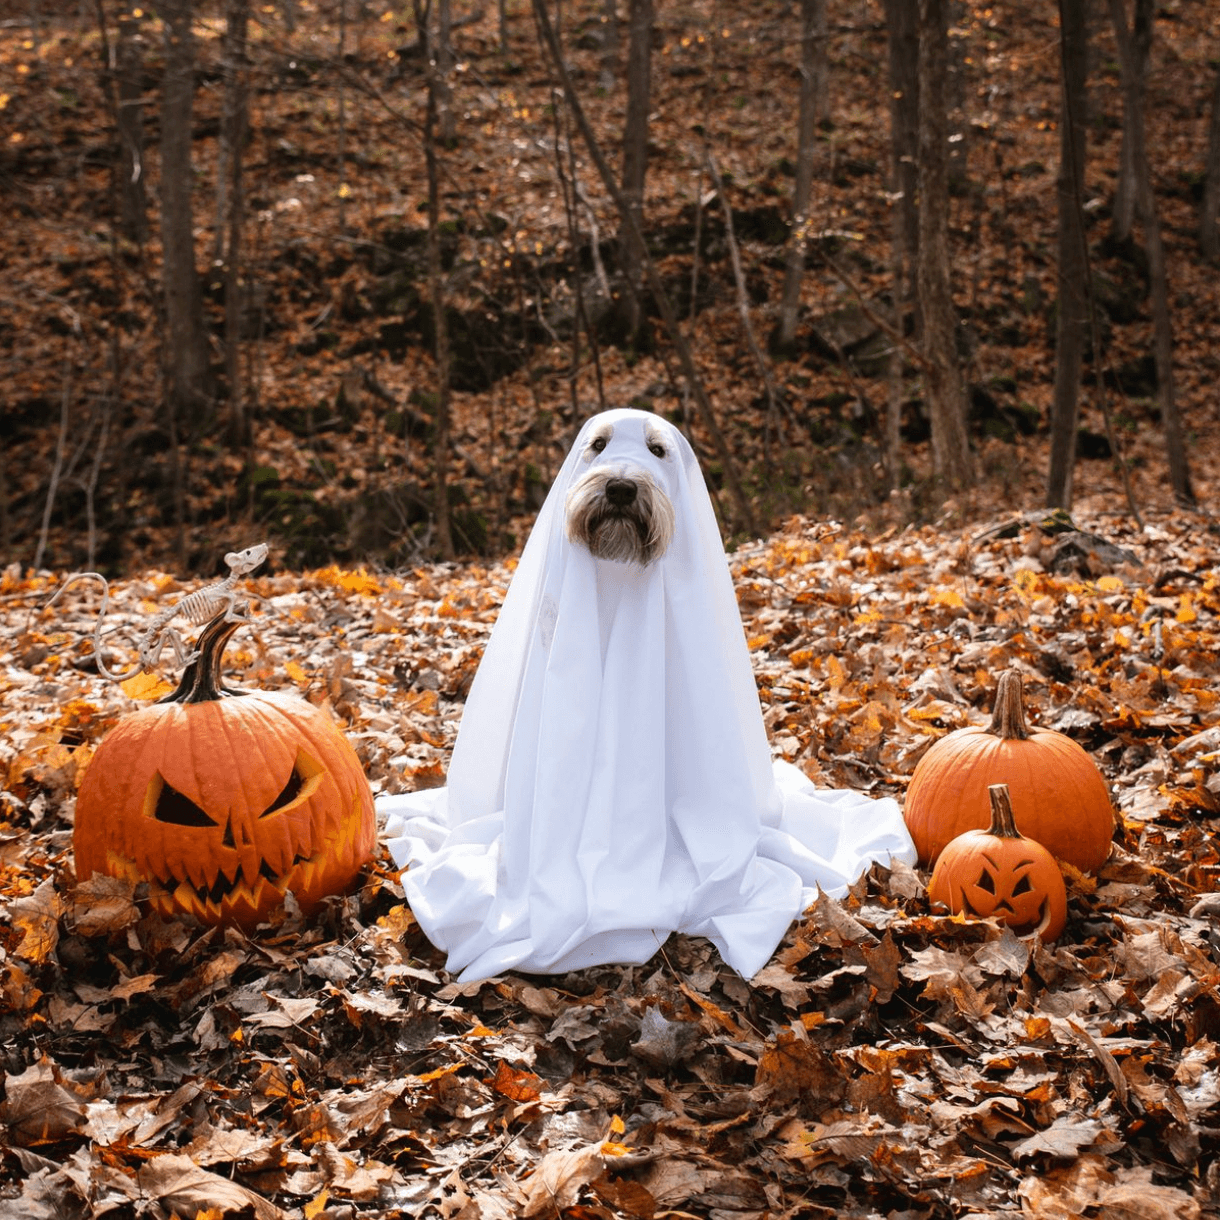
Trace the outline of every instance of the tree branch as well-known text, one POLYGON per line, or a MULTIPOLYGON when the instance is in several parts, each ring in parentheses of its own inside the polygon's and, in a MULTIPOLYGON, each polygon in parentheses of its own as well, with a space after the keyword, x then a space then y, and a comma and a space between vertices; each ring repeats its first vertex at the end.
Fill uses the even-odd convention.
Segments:
POLYGON ((620 216, 620 221, 641 252, 646 276, 671 340, 677 350, 684 374, 691 388, 702 422, 710 434, 726 480, 736 503, 741 524, 751 536, 757 533, 753 513, 738 474, 737 468, 722 432, 654 261, 644 241, 639 225, 602 152, 586 116, 562 56, 545 4, 545 0, 533 0, 533 7, 539 27, 562 85, 570 109, 604 185, 620 216))

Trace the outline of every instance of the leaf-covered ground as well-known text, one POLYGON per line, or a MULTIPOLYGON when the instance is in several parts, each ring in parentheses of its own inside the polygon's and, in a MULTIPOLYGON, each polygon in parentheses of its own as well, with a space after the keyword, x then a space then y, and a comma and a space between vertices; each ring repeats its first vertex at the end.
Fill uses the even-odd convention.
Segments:
MULTIPOLYGON (((3 1075, 0 1215, 28 1220, 86 1217, 547 1217, 793 1217, 1132 1216, 1182 1220, 1220 1213, 1220 944, 1215 934, 1220 727, 1214 678, 1220 586, 1201 519, 1173 513, 1137 531, 1109 518, 1063 534, 1017 518, 955 534, 929 528, 872 537, 802 520, 731 558, 772 744, 820 782, 900 795, 919 754, 947 729, 984 721, 998 672, 1022 672, 1032 720, 1067 731, 1091 751, 1109 781, 1119 814, 1112 857, 1098 877, 1071 881, 1068 931, 1053 945, 1022 942, 993 923, 961 921, 929 908, 921 872, 875 868, 841 902, 823 898, 794 925, 771 963, 750 982, 733 975, 706 942, 674 936, 648 965, 456 985, 414 923, 392 864, 383 853, 356 891, 310 922, 294 914, 248 935, 162 920, 123 883, 74 878, 71 845, 75 788, 108 724, 154 693, 147 681, 112 687, 95 676, 88 637, 98 597, 86 584, 41 613, 56 578, 7 570, 0 593, 0 764, 6 777, 0 839, 0 1035, 3 1075)), ((333 568, 252 579, 253 620, 231 649, 236 684, 292 687, 342 720, 379 792, 441 783, 465 695, 511 567, 439 566, 387 576, 333 568)), ((107 659, 125 667, 148 616, 189 588, 153 572, 116 586, 107 659)))

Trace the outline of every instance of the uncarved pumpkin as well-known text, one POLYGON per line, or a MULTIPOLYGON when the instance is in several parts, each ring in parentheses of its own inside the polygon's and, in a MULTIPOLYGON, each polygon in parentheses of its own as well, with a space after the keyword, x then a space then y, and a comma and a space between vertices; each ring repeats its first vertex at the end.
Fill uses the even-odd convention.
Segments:
POLYGON ((77 876, 83 880, 94 872, 149 881, 152 905, 167 916, 186 911, 208 924, 229 923, 251 926, 267 918, 290 890, 304 911, 314 910, 325 896, 348 889, 372 855, 375 841, 375 817, 370 787, 351 745, 327 713, 289 692, 235 691, 220 684, 220 665, 225 645, 240 623, 217 617, 202 631, 197 655, 174 693, 121 719, 103 740, 85 772, 77 802, 74 837, 77 876))
POLYGON ((954 838, 940 854, 928 888, 929 899, 948 907, 951 912, 1000 919, 1022 936, 1038 933, 1046 941, 1057 938, 1066 924, 1066 889, 1058 864, 1047 849, 1017 831, 1007 785, 990 786, 991 825, 986 829, 970 830, 954 838))
POLYGON ((992 720, 988 728, 968 727, 952 731, 932 745, 917 764, 905 797, 904 816, 922 864, 933 865, 948 842, 967 830, 987 827, 988 789, 993 784, 1007 784, 1019 832, 1039 842, 1057 858, 1088 874, 1099 869, 1109 855, 1115 819, 1106 783, 1089 755, 1072 738, 1053 730, 1028 728, 1023 705, 1021 678, 1016 671, 1006 671, 999 679, 992 720))

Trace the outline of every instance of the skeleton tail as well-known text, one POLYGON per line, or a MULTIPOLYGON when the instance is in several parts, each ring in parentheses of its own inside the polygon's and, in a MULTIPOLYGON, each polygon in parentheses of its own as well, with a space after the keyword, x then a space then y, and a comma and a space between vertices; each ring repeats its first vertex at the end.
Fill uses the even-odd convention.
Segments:
POLYGON ((110 597, 109 582, 98 572, 87 571, 70 574, 42 609, 47 609, 74 583, 83 579, 91 579, 99 581, 103 587, 103 600, 96 619, 93 635, 94 656, 96 667, 100 675, 112 682, 124 681, 142 670, 142 665, 138 664, 125 673, 118 673, 110 670, 105 664, 101 643, 101 631, 104 619, 108 609, 110 597))

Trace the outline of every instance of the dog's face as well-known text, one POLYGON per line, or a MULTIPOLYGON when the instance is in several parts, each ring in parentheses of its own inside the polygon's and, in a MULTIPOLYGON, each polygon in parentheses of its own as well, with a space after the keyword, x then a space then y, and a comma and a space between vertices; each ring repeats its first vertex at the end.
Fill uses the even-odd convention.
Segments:
POLYGON ((646 566, 662 556, 672 540, 675 520, 673 506, 663 486, 670 482, 669 472, 677 458, 673 438, 663 421, 633 417, 597 421, 584 433, 580 460, 586 467, 570 488, 566 501, 566 530, 569 541, 587 548, 597 558, 646 566))

